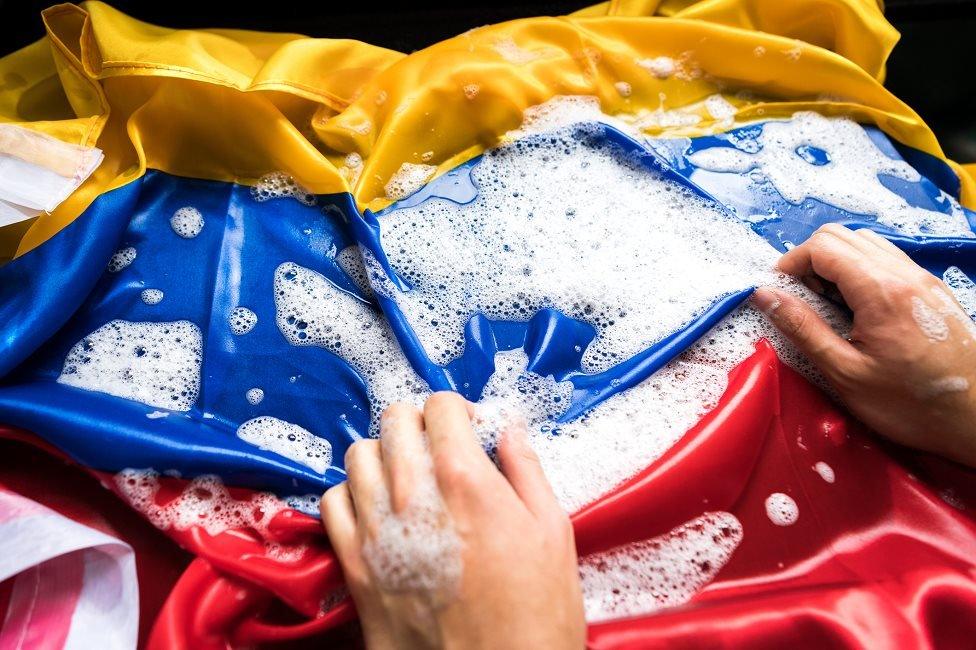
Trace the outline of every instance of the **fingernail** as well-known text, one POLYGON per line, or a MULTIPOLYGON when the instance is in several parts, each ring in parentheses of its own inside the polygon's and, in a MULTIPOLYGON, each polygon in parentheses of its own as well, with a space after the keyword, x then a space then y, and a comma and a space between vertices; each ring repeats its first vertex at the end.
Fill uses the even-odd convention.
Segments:
POLYGON ((768 316, 772 316, 781 305, 780 296, 772 289, 762 287, 756 289, 751 296, 751 301, 760 311, 768 316))

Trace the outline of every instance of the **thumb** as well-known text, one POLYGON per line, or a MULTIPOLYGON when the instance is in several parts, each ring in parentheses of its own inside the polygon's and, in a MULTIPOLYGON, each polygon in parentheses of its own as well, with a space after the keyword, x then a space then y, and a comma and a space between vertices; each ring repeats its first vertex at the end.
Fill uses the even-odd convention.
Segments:
POLYGON ((843 369, 850 368, 858 363, 859 352, 846 340, 840 336, 819 316, 809 304, 797 296, 773 288, 763 287, 756 289, 751 299, 754 305, 808 358, 830 379, 834 379, 843 373, 843 369))

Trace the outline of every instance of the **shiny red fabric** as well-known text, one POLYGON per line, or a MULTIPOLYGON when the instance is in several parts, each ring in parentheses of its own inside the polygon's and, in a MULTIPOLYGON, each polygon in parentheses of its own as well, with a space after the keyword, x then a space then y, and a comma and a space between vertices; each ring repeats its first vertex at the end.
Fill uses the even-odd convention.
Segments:
MULTIPOLYGON (((927 456, 908 454, 880 443, 803 378, 777 360, 769 344, 760 342, 755 353, 732 372, 721 402, 668 453, 635 478, 572 517, 581 555, 660 535, 708 511, 731 511, 743 525, 743 541, 715 580, 686 605, 638 617, 590 625, 589 646, 598 650, 652 647, 937 648, 973 647, 976 636, 976 525, 967 504, 976 502, 976 483, 970 470, 927 456), (765 499, 773 492, 787 493, 798 503, 800 518, 791 526, 777 526, 766 516, 765 499), (820 460, 835 469, 836 481, 828 484, 813 468, 820 460)), ((155 623, 148 643, 151 648, 223 648, 286 642, 322 646, 327 630, 332 648, 356 644, 347 623, 356 616, 349 599, 341 600, 341 572, 315 519, 286 510, 275 516, 266 541, 303 543, 309 548, 300 560, 288 563, 270 558, 254 531, 228 531, 212 536, 200 529, 167 532, 196 558, 173 588, 155 623)), ((157 500, 162 503, 179 493, 185 482, 167 478, 157 500)), ((232 490, 235 497, 246 503, 247 490, 232 490)))

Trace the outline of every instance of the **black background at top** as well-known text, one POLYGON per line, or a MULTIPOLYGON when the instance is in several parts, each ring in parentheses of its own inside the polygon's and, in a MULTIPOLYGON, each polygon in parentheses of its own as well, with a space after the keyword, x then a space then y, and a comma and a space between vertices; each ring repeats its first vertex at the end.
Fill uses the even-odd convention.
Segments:
MULTIPOLYGON (((153 3, 142 0, 110 0, 110 5, 141 20, 168 27, 181 28, 217 27, 292 32, 318 37, 355 39, 404 52, 412 52, 474 27, 522 17, 566 14, 596 0, 562 1, 445 1, 416 0, 396 8, 386 8, 382 3, 358 1, 341 3, 333 1, 301 2, 282 0, 267 2, 213 0, 167 0, 153 3)), ((973 41, 976 37, 976 0, 887 0, 885 14, 903 36, 889 61, 886 87, 920 113, 936 133, 949 156, 961 162, 976 162, 976 73, 973 69, 973 41)), ((0 0, 0 57, 43 36, 39 12, 55 2, 33 0, 0 0)))

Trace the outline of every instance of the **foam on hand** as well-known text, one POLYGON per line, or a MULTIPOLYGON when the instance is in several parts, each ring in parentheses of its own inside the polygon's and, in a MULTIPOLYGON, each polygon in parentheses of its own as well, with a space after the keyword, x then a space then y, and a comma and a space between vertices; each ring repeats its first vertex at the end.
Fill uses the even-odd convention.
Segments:
POLYGON ((113 320, 90 334, 73 346, 67 354, 58 383, 107 394, 174 411, 189 411, 199 395, 202 358, 202 334, 198 326, 187 320, 171 322, 132 322, 121 320, 113 320))
POLYGON ((126 247, 118 250, 111 257, 107 265, 107 271, 111 273, 116 273, 129 266, 137 258, 137 250, 133 247, 126 247))
MULTIPOLYGON (((431 596, 435 606, 441 606, 453 598, 460 584, 463 569, 462 554, 463 545, 437 487, 429 452, 425 449, 423 453, 412 459, 415 470, 415 478, 407 504, 400 512, 393 512, 390 496, 384 486, 377 486, 375 507, 373 513, 378 523, 373 535, 367 537, 363 545, 363 556, 373 575, 384 590, 395 592, 423 591, 431 596)), ((384 426, 390 424, 384 419, 384 426)))
POLYGON ((249 420, 240 425, 237 430, 237 437, 259 448, 282 456, 310 468, 319 474, 323 474, 332 464, 332 447, 328 441, 295 424, 269 416, 261 416, 249 420))
POLYGON ((195 237, 200 234, 204 226, 204 219, 199 210, 191 206, 179 208, 170 219, 170 226, 176 234, 185 239, 190 239, 195 237))
POLYGON ((828 118, 812 112, 797 112, 788 120, 766 122, 749 145, 732 147, 713 147, 693 153, 689 158, 694 165, 709 171, 745 173, 755 169, 755 181, 770 183, 785 200, 798 206, 807 199, 816 199, 852 213, 874 216, 878 222, 907 235, 973 237, 964 213, 956 200, 943 192, 939 200, 951 207, 951 215, 910 205, 905 199, 881 183, 881 174, 914 183, 921 180, 920 174, 906 162, 889 157, 877 147, 865 130, 853 120, 843 117, 828 118))
POLYGON ((661 609, 684 604, 713 580, 730 559, 743 538, 743 528, 735 516, 725 511, 705 514, 654 539, 638 542, 581 558, 579 567, 587 622, 591 623, 652 613, 661 609))
POLYGON ((253 493, 245 500, 235 499, 217 476, 207 475, 197 477, 188 482, 179 495, 163 504, 159 503, 157 497, 161 487, 159 474, 151 469, 125 469, 113 477, 116 487, 122 496, 134 509, 142 514, 158 529, 183 531, 199 526, 209 535, 214 536, 229 530, 252 530, 257 534, 269 556, 282 561, 293 561, 301 558, 308 549, 304 544, 284 544, 268 541, 274 537, 269 530, 269 524, 276 515, 289 507, 275 496, 267 493, 253 493))
POLYGON ((426 383, 417 376, 406 359, 386 321, 365 302, 342 290, 315 271, 287 261, 277 268, 274 275, 276 324, 291 345, 323 347, 344 359, 356 370, 368 386, 371 409, 371 436, 377 433, 380 413, 390 404, 397 401, 422 403, 429 393, 426 383))

